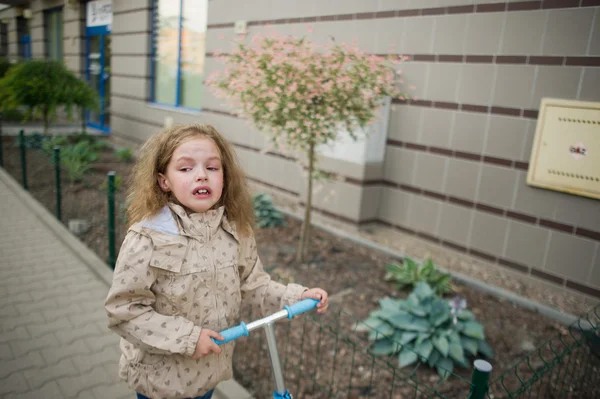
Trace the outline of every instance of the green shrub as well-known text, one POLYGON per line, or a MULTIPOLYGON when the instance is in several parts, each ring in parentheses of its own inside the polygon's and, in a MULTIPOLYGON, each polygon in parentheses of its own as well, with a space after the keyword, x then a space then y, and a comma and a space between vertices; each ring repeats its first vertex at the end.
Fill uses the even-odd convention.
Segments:
MULTIPOLYGON (((116 175, 114 181, 115 191, 119 191, 121 187, 122 179, 123 178, 119 175, 116 175)), ((101 191, 106 192, 108 192, 108 179, 105 179, 103 183, 99 187, 101 191)))
POLYGON ((44 122, 44 135, 47 135, 50 122, 55 119, 58 106, 64 108, 69 118, 72 118, 72 107, 98 109, 98 97, 96 92, 84 81, 79 78, 60 61, 38 59, 24 61, 11 67, 7 72, 5 76, 0 79, 0 110, 14 109, 22 106, 27 107, 25 114, 26 120, 36 116, 42 117, 44 122))
POLYGON ((62 151, 62 147, 68 145, 68 137, 63 135, 58 136, 50 136, 43 142, 42 146, 42 150, 49 156, 53 154, 53 150, 55 146, 60 146, 62 151))
POLYGON ((285 221, 282 214, 274 206, 271 197, 267 194, 261 193, 253 197, 254 212, 258 227, 261 228, 270 227, 285 226, 285 221))
MULTIPOLYGON (((32 149, 41 149, 48 138, 40 133, 36 132, 32 134, 23 135, 24 139, 23 140, 25 148, 32 149)), ((14 141, 14 147, 21 147, 21 137, 19 134, 14 141)))
POLYGON ((65 170, 70 181, 73 183, 81 180, 87 171, 91 168, 91 164, 98 159, 98 154, 90 147, 89 143, 83 141, 74 145, 66 146, 61 148, 61 165, 65 170))
POLYGON ((5 109, 2 113, 2 121, 5 122, 20 122, 18 123, 25 121, 25 113, 22 111, 18 109, 5 109))
POLYGON ((426 282, 434 289, 437 294, 443 294, 451 291, 451 275, 440 271, 433 263, 431 259, 428 259, 419 265, 410 258, 406 257, 403 260, 403 265, 391 264, 387 265, 387 272, 384 278, 387 281, 392 281, 396 282, 399 289, 402 289, 406 286, 413 286, 422 281, 426 282))
POLYGON ((119 148, 115 150, 115 155, 120 162, 130 162, 133 158, 133 153, 131 149, 129 148, 119 148))
POLYGON ((465 309, 467 303, 458 297, 449 301, 441 299, 426 282, 419 282, 406 300, 389 298, 380 299, 380 308, 369 313, 369 317, 357 326, 356 331, 370 331, 369 340, 373 341, 371 352, 376 355, 398 355, 399 366, 404 367, 419 361, 437 369, 442 379, 446 379, 456 366, 469 367, 468 356, 475 356, 479 353, 488 358, 493 358, 493 351, 485 341, 483 326, 476 321, 473 313, 465 309))

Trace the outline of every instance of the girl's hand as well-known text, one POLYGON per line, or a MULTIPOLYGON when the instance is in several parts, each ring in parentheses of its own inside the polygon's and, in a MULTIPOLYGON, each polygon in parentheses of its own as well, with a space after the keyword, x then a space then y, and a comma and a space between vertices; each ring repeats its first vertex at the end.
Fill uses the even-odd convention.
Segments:
POLYGON ((223 336, 216 332, 208 329, 202 328, 195 350, 192 356, 192 359, 198 359, 209 354, 213 352, 217 354, 221 354, 222 350, 216 343, 212 341, 211 337, 217 340, 224 340, 223 336))
POLYGON ((328 307, 328 296, 327 292, 320 288, 312 288, 303 292, 301 296, 301 300, 310 298, 315 299, 320 301, 317 305, 317 313, 325 313, 328 307))

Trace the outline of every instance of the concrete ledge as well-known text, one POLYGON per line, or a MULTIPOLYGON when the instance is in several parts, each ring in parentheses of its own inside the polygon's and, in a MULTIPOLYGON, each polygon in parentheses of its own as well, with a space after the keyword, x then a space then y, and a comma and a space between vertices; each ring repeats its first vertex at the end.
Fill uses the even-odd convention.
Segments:
MULTIPOLYGON (((576 322, 579 318, 572 314, 560 312, 553 308, 520 296, 504 289, 493 286, 479 280, 474 279, 466 275, 448 270, 442 267, 439 269, 451 274, 454 279, 472 288, 500 298, 505 299, 523 308, 539 313, 560 323, 566 325, 570 325, 576 322)), ((312 221, 311 224, 329 233, 383 253, 391 257, 401 259, 406 255, 369 240, 362 238, 332 227, 318 221, 312 221)), ((282 213, 302 221, 303 217, 298 214, 286 209, 279 209, 282 213)), ((419 263, 423 261, 422 259, 412 258, 419 263)))
POLYGON ((229 380, 220 382, 215 389, 213 399, 254 399, 241 385, 234 380, 229 380))

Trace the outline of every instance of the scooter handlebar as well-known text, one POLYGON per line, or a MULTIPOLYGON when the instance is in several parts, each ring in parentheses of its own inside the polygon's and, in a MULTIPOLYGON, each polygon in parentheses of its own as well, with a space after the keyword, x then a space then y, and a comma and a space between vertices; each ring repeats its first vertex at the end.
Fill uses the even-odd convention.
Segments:
MULTIPOLYGON (((249 336, 249 331, 245 323, 242 322, 238 325, 222 331, 220 333, 224 338, 224 340, 216 340, 215 338, 211 338, 217 345, 221 345, 227 343, 243 336, 249 336)), ((289 306, 284 306, 284 308, 288 313, 288 319, 291 319, 295 316, 311 310, 315 308, 319 302, 319 300, 309 298, 296 303, 296 304, 289 306)))
POLYGON ((319 302, 319 300, 310 298, 298 302, 293 305, 289 306, 283 306, 288 312, 288 318, 291 319, 295 316, 306 312, 311 310, 315 308, 319 302))
POLYGON ((249 332, 247 328, 245 323, 241 322, 240 324, 234 327, 221 331, 220 333, 224 338, 224 340, 216 340, 215 338, 211 338, 214 342, 220 345, 227 343, 243 336, 248 336, 249 332))

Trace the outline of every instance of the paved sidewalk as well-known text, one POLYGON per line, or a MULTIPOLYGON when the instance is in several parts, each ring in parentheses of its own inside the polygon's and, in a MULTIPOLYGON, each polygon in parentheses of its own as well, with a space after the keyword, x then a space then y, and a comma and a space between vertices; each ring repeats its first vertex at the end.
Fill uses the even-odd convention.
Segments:
POLYGON ((77 254, 31 208, 32 204, 23 196, 28 196, 0 168, 0 398, 134 398, 135 394, 117 377, 118 337, 107 329, 103 303, 109 286, 83 262, 81 256, 86 253, 77 254))
MULTIPOLYGON (((75 237, 9 175, 0 167, 0 398, 63 399, 75 398, 106 399, 135 398, 135 394, 117 377, 118 347, 119 337, 107 329, 104 302, 113 273, 100 258, 75 237)), ((218 385, 213 399, 251 399, 249 393, 232 379, 218 385)))

